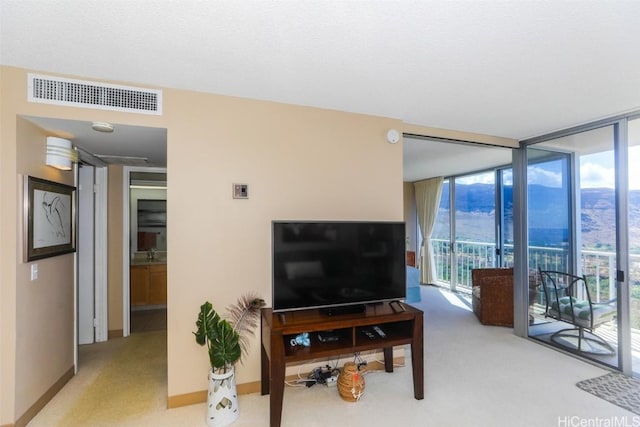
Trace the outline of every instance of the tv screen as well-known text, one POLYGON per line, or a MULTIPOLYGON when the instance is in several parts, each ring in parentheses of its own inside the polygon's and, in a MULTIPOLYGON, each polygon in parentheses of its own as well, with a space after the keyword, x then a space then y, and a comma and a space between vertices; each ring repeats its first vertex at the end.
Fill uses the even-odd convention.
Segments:
POLYGON ((345 306, 404 299, 406 295, 405 236, 405 224, 401 222, 310 222, 274 221, 272 232, 273 276, 272 287, 272 311, 282 311, 345 306))

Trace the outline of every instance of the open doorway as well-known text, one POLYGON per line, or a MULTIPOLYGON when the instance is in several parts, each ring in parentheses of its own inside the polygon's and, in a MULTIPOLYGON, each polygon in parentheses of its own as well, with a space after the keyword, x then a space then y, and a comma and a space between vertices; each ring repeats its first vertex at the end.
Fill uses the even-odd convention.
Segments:
POLYGON ((129 215, 128 206, 129 202, 121 203, 122 180, 126 181, 126 192, 128 201, 128 177, 123 177, 126 169, 155 170, 166 174, 167 154, 167 129, 112 123, 109 132, 101 131, 96 122, 29 116, 24 118, 54 136, 63 137, 70 140, 77 151, 84 171, 76 184, 82 179, 87 199, 86 206, 93 207, 97 226, 94 230, 92 218, 88 218, 89 228, 78 230, 79 245, 83 238, 95 234, 95 244, 90 241, 83 248, 90 248, 95 252, 79 247, 77 256, 82 255, 95 271, 86 273, 88 288, 94 288, 93 278, 99 286, 98 278, 104 277, 104 286, 95 288, 91 295, 79 295, 79 289, 76 289, 77 310, 75 316, 76 341, 74 348, 76 370, 83 363, 77 359, 79 342, 89 344, 129 335, 128 324, 123 325, 124 318, 128 323, 129 315, 128 295, 129 287, 129 249, 129 223, 128 218, 123 226, 126 231, 126 251, 121 263, 114 255, 124 253, 118 239, 123 235, 119 219, 129 215), (121 292, 125 286, 119 282, 123 278, 122 270, 127 270, 126 283, 127 299, 124 305, 121 292), (78 339, 80 333, 84 334, 82 340, 78 339), (93 308, 93 315, 89 312, 88 308, 93 308))
POLYGON ((167 211, 166 172, 145 170, 133 170, 129 169, 125 173, 128 177, 129 215, 129 238, 124 241, 129 241, 129 329, 131 334, 155 331, 166 331, 167 299, 167 211))
MULTIPOLYGON (((474 268, 493 267, 508 267, 513 265, 512 148, 459 141, 449 141, 427 137, 405 136, 403 142, 403 177, 405 188, 405 197, 416 199, 415 184, 441 178, 440 197, 424 210, 432 212, 422 216, 432 218, 433 222, 425 227, 430 232, 424 233, 417 215, 411 216, 406 210, 418 211, 418 206, 405 202, 405 216, 407 223, 407 245, 409 250, 416 250, 418 261, 431 257, 432 272, 428 283, 469 294, 471 290, 471 272, 474 268)), ((421 282, 427 283, 422 276, 421 282)))

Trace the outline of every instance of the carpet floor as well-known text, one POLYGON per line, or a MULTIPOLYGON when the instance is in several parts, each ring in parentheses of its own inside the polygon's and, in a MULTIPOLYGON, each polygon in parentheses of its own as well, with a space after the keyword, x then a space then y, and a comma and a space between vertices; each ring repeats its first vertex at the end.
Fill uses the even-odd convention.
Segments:
POLYGON ((125 421, 132 421, 144 415, 166 409, 167 381, 167 344, 166 331, 133 334, 127 338, 114 339, 110 349, 105 345, 82 346, 79 353, 80 369, 78 373, 29 425, 66 427, 109 426, 119 425, 125 421), (93 346, 100 346, 107 354, 106 360, 100 360, 106 356, 95 352, 93 346), (45 418, 37 420, 44 411, 45 418))
MULTIPOLYGON (((357 427, 397 426, 410 427, 434 426, 441 427, 473 426, 478 427, 542 427, 566 425, 615 425, 633 425, 638 415, 575 387, 579 381, 605 375, 609 371, 513 334, 513 329, 480 325, 466 301, 458 295, 432 286, 421 286, 422 301, 414 305, 425 311, 424 332, 425 399, 414 400, 409 351, 405 351, 405 366, 397 366, 392 373, 376 371, 365 375, 366 392, 357 403, 342 401, 336 387, 285 387, 281 427, 324 427, 329 425, 357 427)), ((205 403, 166 410, 167 387, 166 370, 166 333, 151 331, 81 348, 80 371, 30 423, 28 427, 90 426, 138 427, 142 426, 173 427, 205 426, 205 403), (145 340, 154 341, 149 347, 145 340)), ((256 393, 239 396, 240 416, 233 427, 267 427, 269 423, 269 397, 256 393)), ((334 361, 323 359, 316 362, 321 366, 334 361)), ((206 373, 203 373, 202 388, 206 388, 206 373)), ((250 351, 259 351, 257 340, 250 351)))

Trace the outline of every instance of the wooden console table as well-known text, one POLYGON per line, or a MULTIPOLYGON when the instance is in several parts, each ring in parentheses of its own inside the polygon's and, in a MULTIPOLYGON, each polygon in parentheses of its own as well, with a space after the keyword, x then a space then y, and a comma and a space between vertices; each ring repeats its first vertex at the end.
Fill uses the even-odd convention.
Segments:
POLYGON ((410 344, 412 365, 414 398, 420 400, 424 397, 423 337, 423 312, 411 306, 400 303, 404 311, 392 309, 388 303, 367 306, 365 313, 335 315, 329 316, 318 310, 295 311, 283 313, 273 313, 270 308, 263 309, 261 319, 261 395, 270 394, 270 427, 280 427, 281 420, 286 363, 329 357, 370 350, 383 349, 385 372, 393 372, 393 356, 392 351, 394 346, 410 344), (361 331, 365 327, 369 329, 376 324, 387 334, 385 338, 368 339, 361 331), (308 332, 312 344, 308 347, 290 345, 290 340, 302 332, 308 332), (331 342, 319 342, 316 332, 332 330, 339 335, 339 340, 331 342))

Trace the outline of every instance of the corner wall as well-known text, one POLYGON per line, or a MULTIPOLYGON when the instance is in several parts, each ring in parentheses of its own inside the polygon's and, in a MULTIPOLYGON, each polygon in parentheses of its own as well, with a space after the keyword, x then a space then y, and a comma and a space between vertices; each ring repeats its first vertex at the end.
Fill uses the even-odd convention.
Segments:
POLYGON ((0 426, 26 423, 29 417, 73 374, 73 339, 75 332, 73 321, 75 309, 73 301, 74 277, 74 254, 67 254, 37 261, 39 269, 39 280, 30 281, 30 263, 25 263, 22 256, 23 176, 29 175, 73 185, 73 173, 58 171, 45 165, 45 143, 47 134, 23 118, 23 116, 36 116, 91 121, 96 120, 151 126, 162 124, 159 117, 139 117, 129 114, 73 108, 27 102, 27 70, 0 66, 0 190, 3 196, 0 201, 0 304, 0 426))
MULTIPOLYGON (((168 253, 168 328, 169 396, 178 396, 205 389, 208 361, 205 350, 196 345, 192 335, 199 306, 207 299, 221 311, 245 292, 255 291, 271 303, 271 221, 284 219, 361 220, 402 220, 402 146, 388 144, 385 139, 386 130, 399 124, 394 120, 340 112, 219 96, 167 90, 164 95, 168 124, 168 253), (232 183, 246 183, 249 187, 249 200, 232 199, 232 183)), ((260 378, 260 343, 255 336, 245 364, 238 367, 238 383, 257 382, 260 378)))
MULTIPOLYGON (((53 299, 37 301, 56 325, 51 338, 66 344, 73 333, 67 313, 68 255, 49 259, 44 272, 54 285, 46 290, 28 281, 29 266, 20 259, 19 217, 22 213, 18 174, 43 174, 44 157, 29 158, 24 144, 42 143, 16 135, 16 121, 20 115, 26 115, 167 128, 168 142, 167 191, 168 263, 168 396, 178 396, 206 390, 208 361, 205 351, 195 343, 192 333, 199 305, 207 299, 220 311, 246 291, 255 291, 271 302, 271 221, 276 219, 371 220, 403 220, 402 144, 388 144, 384 136, 389 128, 403 129, 399 120, 305 107, 169 89, 163 89, 164 115, 155 116, 26 103, 27 70, 1 66, 0 101, 1 184, 0 235, 2 242, 0 264, 0 306, 2 347, 0 351, 0 425, 13 423, 52 386, 60 367, 67 364, 72 344, 51 345, 54 352, 45 361, 35 354, 16 360, 17 350, 34 352, 40 336, 21 310, 41 291, 53 299), (249 200, 238 200, 231 197, 232 182, 249 184, 249 200), (55 289, 62 291, 53 295, 46 292, 55 289)), ((109 168, 109 301, 122 301, 122 283, 122 243, 113 238, 122 235, 122 195, 116 196, 111 190, 121 186, 122 173, 109 168)), ((260 380, 260 350, 257 336, 251 343, 250 354, 238 371, 239 384, 260 380)), ((121 327, 121 312, 113 302, 109 312, 109 329, 121 327)), ((21 134, 33 132, 26 128, 21 134)))

